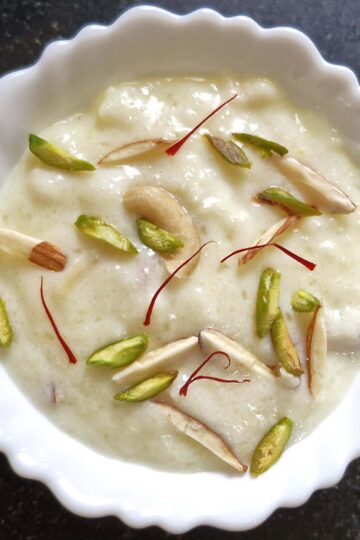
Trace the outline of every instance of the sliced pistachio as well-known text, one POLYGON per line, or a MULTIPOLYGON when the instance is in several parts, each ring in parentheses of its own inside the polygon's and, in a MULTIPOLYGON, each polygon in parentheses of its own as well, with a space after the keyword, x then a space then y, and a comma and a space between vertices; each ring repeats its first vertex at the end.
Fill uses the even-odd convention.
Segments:
POLYGON ((314 207, 310 206, 296 198, 288 192, 280 188, 274 186, 266 189, 253 197, 258 202, 273 205, 287 212, 287 213, 301 217, 306 217, 310 216, 321 215, 321 212, 314 207))
POLYGON ((313 316, 308 328, 306 343, 306 356, 308 376, 308 384, 311 395, 315 398, 321 397, 324 371, 326 367, 327 349, 327 334, 323 309, 319 304, 315 309, 313 316))
POLYGON ((261 339, 269 332, 272 325, 277 316, 279 308, 278 302, 280 289, 280 280, 281 276, 280 272, 276 271, 271 268, 266 268, 261 275, 258 289, 256 307, 256 333, 261 339))
MULTIPOLYGON (((255 246, 265 244, 272 242, 286 232, 290 228, 298 222, 300 218, 297 216, 289 215, 278 222, 258 238, 251 246, 255 246)), ((239 260, 239 265, 243 265, 247 263, 255 257, 259 252, 259 250, 255 250, 247 251, 239 260)))
POLYGON ((325 212, 345 214, 354 212, 357 207, 350 199, 347 194, 319 173, 307 165, 302 163, 292 156, 286 156, 282 158, 274 157, 273 161, 277 166, 285 175, 292 182, 303 189, 308 198, 309 202, 320 210, 325 212))
POLYGON ((6 302, 0 297, 0 347, 5 348, 10 346, 13 337, 12 328, 10 324, 7 312, 6 306, 6 302))
POLYGON ((297 352, 290 338, 283 314, 279 308, 278 314, 271 328, 271 332, 272 342, 281 364, 288 373, 299 377, 303 372, 297 352))
MULTIPOLYGON (((161 253, 167 269, 170 274, 177 269, 179 265, 193 254, 199 249, 200 245, 198 233, 190 216, 173 195, 165 190, 155 186, 143 186, 130 189, 124 196, 123 203, 126 209, 155 224, 183 242, 183 247, 180 247, 171 253, 161 253)), ((178 277, 185 277, 191 274, 195 270, 201 256, 197 256, 175 275, 178 277)))
POLYGON ((239 166, 243 168, 251 168, 251 163, 243 150, 233 141, 226 141, 218 137, 213 136, 209 134, 205 134, 204 136, 215 150, 219 153, 219 155, 223 158, 228 162, 233 165, 239 166))
POLYGON ((152 223, 144 219, 138 219, 136 221, 139 237, 144 244, 155 251, 160 252, 171 253, 176 249, 184 246, 183 241, 174 236, 167 231, 158 227, 152 223))
POLYGON ((120 368, 128 365, 135 361, 148 347, 148 334, 144 333, 136 336, 119 340, 97 350, 87 359, 87 364, 92 365, 104 366, 112 368, 120 368))
POLYGON ((284 417, 269 430, 259 442, 253 454, 250 467, 250 471, 253 476, 258 476, 267 471, 279 459, 285 448, 290 438, 292 432, 293 424, 292 420, 288 417, 284 417))
POLYGON ((162 392, 170 386, 177 376, 179 372, 175 371, 174 372, 162 373, 157 373, 150 378, 146 379, 123 392, 118 393, 114 395, 114 399, 118 401, 139 402, 147 400, 162 392))
POLYGON ((203 423, 196 419, 190 416, 173 406, 162 402, 155 402, 154 404, 160 412, 166 415, 169 420, 178 430, 199 443, 223 461, 238 471, 243 473, 247 471, 247 466, 241 463, 235 454, 220 436, 203 423))
POLYGON ((320 301, 313 295, 305 290, 300 289, 295 292, 292 298, 291 303, 293 310, 297 312, 313 312, 316 308, 316 307, 320 305, 320 301))
POLYGON ((96 216, 80 215, 75 222, 75 226, 84 233, 90 236, 108 244, 117 249, 129 253, 138 253, 137 249, 128 238, 121 233, 115 226, 96 216))
POLYGON ((248 369, 270 380, 274 381, 275 377, 271 370, 262 362, 251 353, 244 348, 243 348, 241 344, 222 333, 212 328, 202 330, 199 334, 199 344, 201 349, 206 355, 214 351, 222 351, 228 354, 233 361, 248 369))
POLYGON ((34 134, 29 134, 29 150, 45 164, 53 167, 73 171, 93 171, 97 169, 89 162, 78 158, 34 134))
POLYGON ((114 149, 109 152, 105 155, 99 160, 98 164, 105 164, 119 162, 146 154, 151 151, 156 150, 160 151, 164 150, 172 145, 176 141, 170 141, 160 138, 150 139, 137 141, 126 144, 120 147, 114 149))
POLYGON ((194 350, 198 344, 198 339, 195 335, 182 339, 169 343, 162 347, 149 352, 145 354, 138 360, 115 374, 112 379, 115 382, 121 384, 125 383, 130 384, 137 381, 140 377, 145 378, 151 376, 154 371, 162 366, 167 364, 170 362, 175 361, 194 350))
POLYGON ((288 153, 288 150, 283 146, 277 143, 252 134, 246 133, 233 133, 232 136, 237 140, 245 144, 251 145, 258 149, 261 153, 263 157, 268 157, 275 153, 282 156, 288 153))

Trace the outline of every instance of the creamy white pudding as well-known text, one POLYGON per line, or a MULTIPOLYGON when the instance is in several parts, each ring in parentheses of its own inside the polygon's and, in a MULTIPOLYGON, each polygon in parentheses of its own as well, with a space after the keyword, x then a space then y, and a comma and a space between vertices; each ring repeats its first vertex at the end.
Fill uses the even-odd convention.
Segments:
POLYGON ((142 81, 109 88, 90 109, 52 125, 41 134, 46 140, 96 165, 95 172, 70 172, 47 166, 27 151, 4 184, 0 205, 0 225, 59 245, 69 259, 63 272, 53 273, 1 252, 1 287, 15 336, 10 348, 1 352, 2 361, 23 390, 59 427, 100 451, 129 460, 175 470, 232 470, 196 442, 179 433, 150 401, 127 403, 113 401, 113 395, 123 388, 113 381, 114 370, 86 364, 86 359, 97 349, 117 340, 149 332, 149 351, 183 337, 196 336, 202 329, 212 327, 234 339, 264 363, 273 366, 279 363, 269 335, 258 339, 255 329, 255 307, 260 275, 267 266, 281 271, 280 305, 304 369, 306 332, 311 315, 293 312, 290 297, 299 288, 311 291, 322 303, 328 329, 328 353, 322 376, 322 392, 319 399, 310 396, 305 373, 295 389, 241 367, 234 361, 226 371, 224 359, 216 357, 201 372, 222 378, 239 379, 249 375, 251 383, 233 384, 202 380, 191 385, 185 398, 178 391, 203 358, 199 347, 161 366, 161 371, 179 370, 178 378, 159 397, 203 422, 222 437, 242 462, 248 463, 259 439, 280 418, 287 415, 294 421, 292 443, 304 437, 336 406, 357 371, 359 355, 358 331, 354 319, 359 318, 360 293, 356 274, 360 259, 358 210, 345 215, 327 213, 301 219, 278 242, 318 265, 313 273, 273 248, 266 248, 247 264, 239 267, 237 256, 220 265, 220 259, 236 249, 248 246, 286 215, 277 208, 254 203, 253 196, 274 184, 310 204, 301 188, 290 181, 275 159, 262 157, 252 146, 242 146, 252 164, 250 169, 228 164, 197 131, 175 156, 168 156, 164 150, 96 166, 105 154, 127 143, 156 138, 176 141, 235 92, 239 96, 210 120, 202 129, 228 141, 233 132, 246 132, 283 144, 292 156, 310 165, 345 192, 355 204, 359 201, 358 169, 347 155, 338 133, 312 112, 296 108, 276 85, 266 80, 223 77, 215 79, 185 78, 142 81), (197 231, 200 243, 216 241, 204 248, 192 275, 172 280, 158 298, 148 327, 142 325, 151 297, 168 275, 163 258, 140 242, 136 227, 136 215, 125 208, 121 200, 132 187, 155 186, 170 192, 187 211, 197 231), (81 214, 98 216, 115 225, 137 247, 138 254, 123 253, 81 233, 73 224, 81 214), (69 363, 45 315, 39 292, 41 274, 47 303, 61 332, 79 360, 75 365, 69 363))

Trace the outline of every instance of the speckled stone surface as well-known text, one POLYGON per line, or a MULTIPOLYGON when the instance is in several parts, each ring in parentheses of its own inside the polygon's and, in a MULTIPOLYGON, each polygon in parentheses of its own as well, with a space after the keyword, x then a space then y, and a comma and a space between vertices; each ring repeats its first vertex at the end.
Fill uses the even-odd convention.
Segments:
MULTIPOLYGON (((301 29, 314 40, 324 57, 332 62, 350 66, 356 74, 360 74, 360 0, 210 0, 206 2, 193 0, 163 0, 158 2, 146 2, 167 8, 178 13, 186 13, 198 7, 213 7, 225 15, 245 14, 251 16, 264 26, 288 25, 301 29)), ((11 470, 5 457, 0 454, 0 540, 110 540, 114 539, 133 540, 166 539, 171 536, 156 528, 141 530, 130 529, 113 517, 89 520, 74 516, 60 506, 49 491, 40 483, 19 478, 11 470)), ((0 0, 0 73, 4 73, 34 62, 46 44, 57 38, 70 37, 83 26, 91 22, 110 23, 127 8, 140 2, 116 0, 0 0)), ((336 487, 318 492, 301 508, 279 510, 263 525, 252 531, 241 533, 230 533, 202 527, 183 535, 188 540, 223 540, 233 538, 244 540, 313 540, 360 540, 360 460, 356 460, 349 468, 343 480, 336 487)))

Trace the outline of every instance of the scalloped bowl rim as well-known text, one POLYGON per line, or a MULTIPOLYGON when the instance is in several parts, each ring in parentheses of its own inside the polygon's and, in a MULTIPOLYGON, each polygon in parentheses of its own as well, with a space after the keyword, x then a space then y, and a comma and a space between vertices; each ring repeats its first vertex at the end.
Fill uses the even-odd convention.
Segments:
MULTIPOLYGON (((210 472, 190 474, 159 471, 142 465, 125 462, 101 455, 59 430, 27 400, 8 375, 4 367, 0 365, 0 449, 6 453, 14 470, 21 475, 39 480, 45 483, 64 506, 73 512, 88 517, 115 515, 132 527, 157 525, 172 533, 182 533, 196 526, 204 524, 231 530, 245 530, 260 525, 276 508, 298 506, 306 501, 315 490, 333 485, 341 479, 349 462, 360 455, 360 423, 351 423, 352 412, 360 406, 360 373, 340 404, 311 434, 287 450, 280 461, 265 475, 255 480, 248 476, 236 477, 210 472)), ((354 73, 346 67, 331 65, 325 61, 309 38, 295 29, 282 27, 265 30, 249 17, 240 16, 227 18, 210 9, 201 9, 186 15, 176 15, 162 9, 149 6, 138 6, 127 11, 109 26, 91 25, 84 28, 72 39, 50 43, 34 66, 6 75, 0 79, 0 95, 5 98, 0 110, 6 116, 5 107, 12 103, 12 95, 16 96, 35 88, 35 81, 43 75, 54 61, 66 61, 86 44, 90 47, 103 34, 114 39, 130 25, 166 24, 174 30, 204 24, 217 33, 236 29, 258 40, 265 39, 271 44, 284 39, 311 69, 320 82, 324 80, 338 98, 335 104, 339 118, 360 107, 360 90, 354 73)), ((15 116, 13 134, 10 128, 9 142, 2 142, 0 150, 0 171, 7 172, 24 147, 16 142, 23 128, 17 124, 24 117, 31 126, 34 119, 20 108, 19 116, 15 116)), ((358 148, 355 123, 344 135, 352 152, 358 148)), ((4 120, 0 120, 0 137, 5 128, 4 120)))

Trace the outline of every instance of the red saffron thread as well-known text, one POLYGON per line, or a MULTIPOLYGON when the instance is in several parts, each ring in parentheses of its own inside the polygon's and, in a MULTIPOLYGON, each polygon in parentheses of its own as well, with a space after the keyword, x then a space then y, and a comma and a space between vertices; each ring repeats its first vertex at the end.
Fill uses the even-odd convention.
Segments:
POLYGON ((253 246, 240 249, 235 251, 231 253, 225 257, 220 261, 222 263, 231 257, 235 255, 246 251, 250 251, 263 248, 270 246, 275 247, 283 252, 307 268, 308 270, 312 271, 316 268, 316 264, 303 258, 295 253, 291 251, 279 244, 270 242, 265 244, 260 244, 253 246))
POLYGON ((210 243, 215 241, 208 241, 201 246, 198 250, 181 264, 175 271, 171 273, 168 277, 157 290, 154 294, 149 305, 143 324, 144 326, 148 326, 151 321, 151 316, 157 299, 160 293, 178 272, 196 256, 197 256, 204 247, 210 243))
POLYGON ((221 355, 225 356, 228 361, 228 365, 224 367, 226 369, 230 366, 231 362, 229 355, 223 351, 215 351, 208 356, 195 370, 189 377, 183 386, 179 389, 179 395, 185 397, 187 393, 189 386, 194 382, 198 380, 211 380, 219 382, 228 383, 239 383, 250 382, 250 379, 245 379, 241 381, 237 380, 225 379, 217 377, 201 375, 197 375, 202 368, 216 355, 221 355))
POLYGON ((48 307, 45 300, 43 290, 43 276, 41 276, 41 280, 40 291, 41 301, 47 316, 54 331, 60 343, 67 355, 70 363, 75 364, 78 362, 74 354, 61 335, 54 320, 48 307))
POLYGON ((187 134, 181 139, 164 151, 170 156, 174 156, 187 140, 207 121, 224 107, 239 95, 235 94, 226 101, 220 105, 208 115, 199 123, 187 134))

